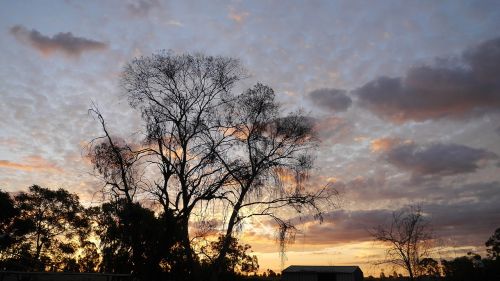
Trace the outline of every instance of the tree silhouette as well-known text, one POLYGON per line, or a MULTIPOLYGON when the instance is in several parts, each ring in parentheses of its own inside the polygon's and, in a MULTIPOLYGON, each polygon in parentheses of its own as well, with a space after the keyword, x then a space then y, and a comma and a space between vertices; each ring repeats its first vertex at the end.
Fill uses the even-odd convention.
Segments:
POLYGON ((487 240, 485 244, 487 248, 487 252, 489 257, 494 260, 498 260, 500 256, 500 228, 497 228, 493 235, 487 240))
MULTIPOLYGON (((102 254, 102 260, 101 271, 115 273, 128 273, 133 272, 135 276, 145 279, 150 279, 159 275, 162 270, 159 265, 163 262, 169 262, 173 257, 167 250, 171 248, 174 242, 175 233, 171 233, 170 239, 165 233, 167 223, 164 222, 165 218, 155 216, 154 212, 136 203, 129 204, 126 200, 120 200, 103 204, 96 212, 98 217, 97 220, 96 232, 100 238, 100 243, 102 254)), ((172 231, 173 227, 169 227, 168 230, 172 231)))
POLYGON ((483 275, 481 268, 482 266, 481 257, 475 254, 469 253, 467 256, 459 257, 449 261, 445 260, 442 261, 443 272, 447 280, 454 281, 479 280, 486 280, 483 275))
MULTIPOLYGON (((259 268, 257 257, 254 255, 252 256, 247 253, 252 247, 248 244, 241 245, 236 238, 231 238, 230 245, 222 263, 222 273, 226 279, 233 279, 237 273, 246 275, 257 272, 259 268)), ((219 236, 217 240, 211 242, 207 245, 201 248, 201 252, 203 257, 202 260, 208 268, 212 269, 212 265, 216 258, 219 257, 221 249, 226 241, 223 236, 219 236)))
POLYGON ((305 184, 313 159, 311 151, 317 143, 314 134, 312 121, 300 112, 295 112, 285 116, 279 116, 279 105, 275 100, 274 91, 269 87, 258 83, 252 88, 237 96, 232 103, 228 103, 226 122, 224 128, 212 141, 215 145, 216 155, 230 176, 231 184, 223 186, 224 201, 229 202, 226 230, 220 250, 219 256, 214 262, 213 275, 217 274, 222 268, 221 264, 230 246, 234 229, 246 219, 254 217, 268 217, 275 221, 279 227, 281 247, 283 247, 289 233, 293 228, 293 223, 280 216, 281 211, 290 211, 300 213, 306 210, 312 211, 317 219, 321 219, 322 211, 322 204, 329 203, 330 207, 334 205, 330 198, 336 191, 327 187, 308 190, 305 184))
POLYGON ((387 247, 385 260, 379 263, 393 264, 404 269, 408 272, 410 280, 415 280, 415 277, 419 275, 421 261, 428 256, 429 242, 431 238, 431 234, 429 230, 429 225, 423 215, 421 208, 417 206, 413 206, 398 212, 394 212, 392 218, 390 225, 380 225, 371 233, 375 240, 380 242, 387 247))
POLYGON ((161 209, 163 216, 174 219, 178 243, 176 251, 182 250, 186 275, 183 279, 200 279, 198 258, 194 252, 189 227, 193 212, 197 210, 201 213, 209 207, 226 208, 228 220, 223 222, 224 236, 219 254, 213 263, 212 278, 216 279, 233 239, 233 231, 247 218, 259 216, 272 218, 279 226, 283 246, 294 224, 278 215, 281 210, 287 208, 297 212, 313 211, 316 218, 320 219, 322 206, 334 194, 330 188, 307 189, 305 183, 314 158, 309 154, 316 143, 313 132, 312 120, 297 112, 281 117, 279 105, 275 100, 274 91, 269 87, 259 84, 237 96, 231 91, 236 83, 245 77, 245 73, 239 61, 231 58, 207 56, 200 54, 177 55, 170 52, 163 52, 147 57, 141 57, 127 64, 123 72, 121 84, 132 108, 140 111, 145 129, 143 143, 130 144, 113 136, 98 108, 94 107, 91 111, 101 124, 104 135, 91 143, 89 155, 95 169, 115 196, 126 200, 129 205, 136 202, 137 192, 141 193, 140 198, 152 198, 161 209))
POLYGON ((8 193, 4 192, 0 189, 0 252, 8 247, 14 242, 12 237, 14 229, 12 229, 12 225, 15 218, 18 214, 18 210, 15 207, 14 202, 8 193))
POLYGON ((200 54, 192 55, 175 55, 171 53, 161 53, 153 56, 135 59, 126 66, 122 76, 122 84, 131 106, 141 112, 146 129, 145 133, 144 148, 133 152, 128 146, 118 144, 108 133, 104 120, 98 110, 94 110, 102 125, 105 135, 97 145, 93 146, 90 154, 95 166, 112 189, 124 193, 128 200, 133 197, 126 194, 131 190, 137 190, 137 186, 153 195, 163 209, 163 213, 171 215, 178 221, 177 226, 180 232, 179 240, 188 263, 187 268, 196 271, 197 267, 189 236, 189 221, 193 210, 200 201, 214 199, 218 189, 227 179, 214 161, 213 149, 205 140, 205 136, 217 128, 216 110, 225 102, 225 97, 231 89, 234 83, 243 77, 243 72, 238 61, 230 58, 206 56, 200 54), (154 177, 144 181, 137 178, 146 173, 154 177), (144 159, 148 164, 140 167, 139 159, 144 159), (141 168, 142 173, 133 173, 141 168))
POLYGON ((440 270, 438 261, 437 261, 432 258, 423 258, 419 263, 419 275, 422 276, 426 276, 432 278, 438 278, 440 275, 440 270))
POLYGON ((29 192, 22 192, 15 197, 15 205, 19 213, 15 218, 12 226, 14 230, 12 236, 14 241, 2 254, 3 262, 10 267, 27 270, 75 270, 76 258, 77 249, 84 243, 91 243, 86 240, 89 233, 90 224, 83 207, 80 203, 77 195, 69 193, 63 189, 53 190, 34 185, 29 188, 29 192))

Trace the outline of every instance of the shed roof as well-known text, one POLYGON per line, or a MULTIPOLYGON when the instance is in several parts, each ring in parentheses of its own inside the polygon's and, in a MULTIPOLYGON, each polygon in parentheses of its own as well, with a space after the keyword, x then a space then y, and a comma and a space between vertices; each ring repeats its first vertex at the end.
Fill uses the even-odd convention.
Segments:
POLYGON ((352 273, 357 270, 361 269, 357 266, 309 266, 293 265, 288 267, 281 272, 285 273, 289 273, 308 272, 316 272, 337 273, 352 273))

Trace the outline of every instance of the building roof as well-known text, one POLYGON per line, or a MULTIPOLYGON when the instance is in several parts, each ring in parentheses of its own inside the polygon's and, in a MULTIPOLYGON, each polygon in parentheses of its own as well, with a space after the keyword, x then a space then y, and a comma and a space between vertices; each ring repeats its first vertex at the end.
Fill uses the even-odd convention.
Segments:
POLYGON ((289 273, 308 272, 314 272, 335 273, 352 273, 357 270, 361 269, 357 266, 309 266, 293 265, 288 267, 281 272, 285 273, 289 273))

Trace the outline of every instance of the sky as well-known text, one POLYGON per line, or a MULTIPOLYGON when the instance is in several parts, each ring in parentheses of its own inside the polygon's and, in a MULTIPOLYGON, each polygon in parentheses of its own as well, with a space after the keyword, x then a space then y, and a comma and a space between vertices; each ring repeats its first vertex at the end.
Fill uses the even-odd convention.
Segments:
MULTIPOLYGON (((178 53, 195 52, 239 58, 250 74, 238 87, 243 90, 260 81, 274 88, 285 113, 300 108, 317 120, 321 140, 313 176, 315 182, 330 182, 341 194, 340 207, 328 211, 322 224, 308 220, 301 221, 295 243, 289 246, 284 266, 295 264, 338 265, 360 265, 367 275, 381 272, 372 263, 383 257, 383 248, 372 240, 367 230, 388 220, 393 212, 418 203, 431 223, 438 247, 435 258, 460 256, 469 251, 484 251, 484 243, 500 224, 500 33, 500 1, 168 1, 150 0, 128 1, 1 1, 0 5, 0 188, 9 192, 25 191, 32 183, 52 188, 64 188, 79 194, 85 204, 99 203, 102 184, 92 173, 92 168, 83 155, 86 144, 101 133, 97 122, 87 113, 92 103, 97 103, 114 134, 133 139, 141 127, 140 116, 129 107, 118 82, 123 66, 135 57, 170 49, 178 53)), ((252 246, 262 269, 281 269, 274 229, 270 225, 254 223, 243 228, 241 238, 252 246)))

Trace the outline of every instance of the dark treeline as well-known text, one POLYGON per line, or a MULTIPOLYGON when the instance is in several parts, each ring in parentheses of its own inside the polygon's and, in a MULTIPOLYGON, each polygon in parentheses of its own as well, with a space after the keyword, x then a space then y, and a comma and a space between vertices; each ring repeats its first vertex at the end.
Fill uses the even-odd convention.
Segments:
MULTIPOLYGON (((470 281, 474 280, 489 281, 493 281, 500 280, 500 228, 498 228, 490 238, 486 241, 485 245, 487 249, 487 256, 483 258, 480 255, 470 252, 466 255, 452 259, 438 261, 432 258, 425 258, 420 261, 418 265, 418 275, 414 280, 431 281, 435 280, 460 281, 470 281)), ((410 277, 405 277, 395 272, 388 274, 381 272, 378 278, 370 276, 365 279, 368 280, 410 280, 410 277)))
MULTIPOLYGON (((184 276, 183 253, 175 241, 176 234, 164 231, 173 231, 176 227, 166 228, 162 221, 169 220, 162 216, 157 216, 150 210, 138 204, 128 205, 122 200, 105 203, 100 206, 85 208, 80 204, 78 196, 63 189, 52 190, 35 185, 30 187, 28 192, 22 192, 12 196, 0 190, 0 270, 31 271, 127 273, 133 273, 137 278, 148 280, 180 278, 184 276), (164 237, 172 237, 168 241, 164 237)), ((237 239, 232 238, 228 253, 224 261, 223 276, 233 280, 239 276, 255 275, 259 267, 257 258, 249 253, 251 247, 247 244, 241 245, 237 239)), ((213 258, 219 253, 223 237, 210 242, 200 248, 203 253, 197 261, 205 276, 208 275, 213 258)), ((276 276, 271 270, 267 275, 276 276)))

